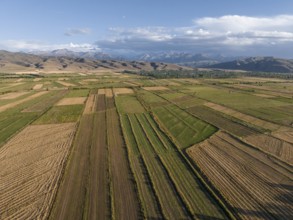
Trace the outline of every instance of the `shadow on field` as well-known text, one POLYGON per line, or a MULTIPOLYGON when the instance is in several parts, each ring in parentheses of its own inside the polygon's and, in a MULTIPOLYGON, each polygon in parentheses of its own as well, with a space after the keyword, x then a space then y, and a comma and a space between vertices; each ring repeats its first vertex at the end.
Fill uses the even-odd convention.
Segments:
POLYGON ((274 198, 274 203, 266 203, 262 206, 260 205, 253 210, 248 210, 237 207, 233 208, 237 214, 246 216, 250 218, 260 217, 260 216, 265 219, 285 219, 283 220, 293 219, 293 185, 285 184, 278 184, 266 183, 268 184, 272 187, 277 188, 282 192, 278 196, 274 198), (265 211, 260 211, 263 210, 265 211))

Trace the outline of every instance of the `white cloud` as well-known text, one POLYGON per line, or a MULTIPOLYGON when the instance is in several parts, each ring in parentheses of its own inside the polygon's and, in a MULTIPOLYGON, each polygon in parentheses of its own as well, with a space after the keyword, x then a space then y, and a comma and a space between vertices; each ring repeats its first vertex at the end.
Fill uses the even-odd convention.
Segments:
POLYGON ((204 17, 193 20, 193 25, 188 27, 176 27, 172 28, 160 27, 152 27, 122 28, 110 28, 110 35, 107 40, 101 40, 96 43, 103 48, 116 50, 117 49, 137 51, 167 50, 194 51, 200 52, 205 51, 211 51, 220 52, 227 50, 240 51, 249 50, 253 50, 257 51, 261 46, 263 50, 267 46, 281 47, 284 48, 284 45, 292 45, 293 41, 293 15, 281 15, 269 17, 257 17, 234 15, 226 15, 219 17, 204 17))
POLYGON ((67 36, 82 35, 87 35, 91 33, 91 29, 87 28, 69 28, 69 30, 68 28, 64 34, 67 36))
POLYGON ((8 40, 4 41, 0 41, 0 48, 15 51, 48 51, 60 49, 66 49, 74 51, 82 51, 97 50, 101 50, 95 45, 86 43, 80 44, 71 43, 63 44, 51 44, 43 42, 35 41, 14 40, 8 40))

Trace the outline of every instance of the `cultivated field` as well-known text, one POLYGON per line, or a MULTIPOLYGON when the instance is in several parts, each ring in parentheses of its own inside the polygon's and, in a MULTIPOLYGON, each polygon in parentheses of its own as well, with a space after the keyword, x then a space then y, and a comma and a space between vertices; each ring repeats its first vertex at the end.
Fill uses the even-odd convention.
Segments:
POLYGON ((109 69, 95 72, 78 73, 62 72, 46 74, 21 74, 1 75, 0 90, 0 219, 130 219, 204 219, 208 220, 231 219, 293 219, 292 181, 293 177, 293 81, 286 80, 245 77, 221 79, 208 78, 186 79, 158 79, 131 74, 113 72, 109 69))
POLYGON ((0 219, 47 219, 56 194, 63 170, 75 132, 76 125, 72 122, 71 124, 51 125, 33 125, 26 128, 12 139, 0 149, 0 164, 1 168, 0 175, 0 219))

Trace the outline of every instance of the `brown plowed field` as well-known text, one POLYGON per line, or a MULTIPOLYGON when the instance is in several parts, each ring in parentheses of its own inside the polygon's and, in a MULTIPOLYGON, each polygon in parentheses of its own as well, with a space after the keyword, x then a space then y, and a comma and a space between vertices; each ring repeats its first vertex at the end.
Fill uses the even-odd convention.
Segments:
POLYGON ((96 100, 97 98, 96 105, 96 111, 105 111, 106 109, 106 99, 105 95, 97 95, 96 98, 97 96, 96 100))
POLYGON ((37 125, 29 126, 17 135, 1 148, 0 153, 0 219, 47 219, 54 199, 64 166, 76 128, 75 122, 66 124, 48 125, 37 125))
POLYGON ((278 160, 252 148, 223 132, 218 132, 209 139, 188 149, 187 152, 204 174, 219 191, 231 206, 235 214, 241 219, 293 219, 293 195, 292 188, 293 180, 292 167, 278 160))

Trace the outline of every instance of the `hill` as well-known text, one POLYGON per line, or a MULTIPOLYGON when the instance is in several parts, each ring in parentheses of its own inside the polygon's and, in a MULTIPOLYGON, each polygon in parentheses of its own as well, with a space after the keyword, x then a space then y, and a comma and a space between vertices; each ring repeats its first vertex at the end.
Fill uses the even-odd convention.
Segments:
POLYGON ((209 66, 212 68, 226 69, 233 70, 242 70, 260 72, 267 72, 288 73, 293 73, 293 60, 282 59, 278 58, 270 57, 249 57, 251 58, 242 59, 229 62, 226 62, 213 65, 209 66))
POLYGON ((130 61, 122 61, 103 59, 102 60, 81 58, 77 57, 57 56, 49 56, 35 55, 24 53, 15 53, 1 50, 0 53, 0 72, 4 72, 8 73, 13 72, 42 72, 46 73, 55 72, 90 72, 110 70, 117 71, 122 71, 126 70, 131 71, 137 71, 144 70, 148 71, 157 70, 174 70, 191 69, 186 67, 182 67, 175 64, 169 64, 160 62, 130 61))

